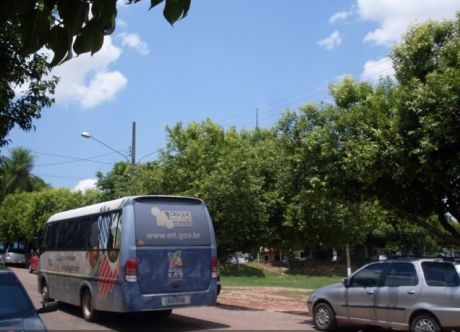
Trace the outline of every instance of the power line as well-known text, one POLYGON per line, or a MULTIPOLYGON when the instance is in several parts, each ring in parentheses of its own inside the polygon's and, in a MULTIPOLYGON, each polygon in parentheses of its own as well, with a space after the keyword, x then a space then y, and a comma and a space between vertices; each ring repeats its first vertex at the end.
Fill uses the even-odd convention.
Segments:
POLYGON ((65 175, 51 174, 46 174, 40 173, 38 174, 34 172, 35 175, 42 177, 53 178, 60 179, 77 180, 81 180, 85 178, 78 177, 74 177, 65 175))
MULTIPOLYGON (((308 92, 312 92, 316 90, 322 90, 326 88, 330 84, 334 82, 338 82, 342 77, 335 79, 307 89, 302 90, 287 97, 282 98, 272 102, 267 103, 262 106, 258 107, 259 111, 264 108, 275 105, 282 102, 302 95, 308 92)), ((227 122, 227 120, 238 117, 252 118, 253 109, 251 110, 222 120, 222 122, 227 122)), ((384 69, 367 75, 361 76, 361 79, 364 79, 388 72, 386 68, 384 69)), ((387 58, 382 61, 376 63, 367 67, 369 69, 381 66, 391 61, 391 59, 387 58)), ((275 108, 264 112, 259 112, 259 119, 264 117, 267 113, 276 111, 280 111, 280 107, 275 108)), ((318 95, 325 94, 327 92, 318 91, 320 93, 310 94, 304 97, 303 100, 306 98, 311 98, 318 95)), ((285 104, 281 107, 285 108, 289 106, 294 104, 301 103, 300 99, 298 102, 291 103, 285 104)), ((236 122, 232 122, 232 124, 240 123, 247 120, 246 119, 236 122)), ((359 72, 355 72, 350 74, 351 76, 359 72)))
POLYGON ((71 161, 66 161, 53 163, 34 165, 34 167, 40 167, 51 166, 60 165, 78 162, 85 161, 100 164, 106 164, 111 165, 112 163, 101 161, 94 160, 94 159, 102 156, 97 156, 89 158, 80 158, 69 156, 52 153, 33 151, 32 152, 36 154, 45 155, 62 158, 69 159, 71 159, 71 161))

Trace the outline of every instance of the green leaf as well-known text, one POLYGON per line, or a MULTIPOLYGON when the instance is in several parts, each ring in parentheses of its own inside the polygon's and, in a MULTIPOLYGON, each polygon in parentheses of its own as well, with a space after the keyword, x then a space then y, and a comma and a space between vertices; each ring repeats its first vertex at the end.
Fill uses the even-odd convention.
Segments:
POLYGON ((150 3, 151 3, 149 9, 149 10, 156 6, 162 2, 164 1, 162 0, 151 0, 150 3))
POLYGON ((58 10, 59 14, 63 21, 64 27, 69 37, 72 36, 72 37, 79 33, 82 28, 84 22, 87 20, 89 11, 89 3, 85 1, 75 0, 66 0, 64 1, 60 1, 58 5, 58 10))
POLYGON ((191 0, 166 0, 166 3, 163 14, 167 21, 172 25, 178 20, 186 16, 189 10, 190 6, 191 0))
POLYGON ((186 17, 190 9, 191 4, 191 0, 182 0, 184 9, 183 12, 182 18, 186 17))
POLYGON ((54 56, 52 62, 51 60, 50 66, 55 66, 61 63, 68 51, 68 36, 66 31, 63 27, 56 26, 51 29, 48 37, 47 46, 54 52, 54 56))
POLYGON ((115 21, 117 13, 116 4, 116 0, 94 0, 91 10, 94 20, 98 21, 98 24, 103 28, 104 34, 108 35, 114 31, 115 27, 115 21))
POLYGON ((23 43, 23 53, 33 53, 37 51, 44 45, 47 40, 50 29, 50 19, 48 15, 50 13, 39 9, 34 9, 21 16, 21 31, 23 43))
POLYGON ((77 37, 74 43, 73 49, 78 55, 83 53, 90 52, 93 54, 99 50, 102 46, 104 38, 104 33, 102 27, 97 20, 93 17, 93 19, 88 22, 77 37))

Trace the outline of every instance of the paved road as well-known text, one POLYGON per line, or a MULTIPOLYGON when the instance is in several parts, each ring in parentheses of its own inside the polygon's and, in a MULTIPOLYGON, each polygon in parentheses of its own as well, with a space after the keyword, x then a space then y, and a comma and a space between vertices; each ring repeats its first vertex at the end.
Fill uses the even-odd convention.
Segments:
MULTIPOLYGON (((95 330, 138 331, 165 330, 172 331, 223 330, 293 330, 314 331, 311 324, 311 318, 306 315, 298 315, 258 310, 251 310, 224 306, 176 309, 168 319, 162 321, 158 321, 152 318, 148 313, 136 314, 103 314, 98 324, 86 322, 80 314, 80 308, 69 305, 59 304, 59 311, 42 314, 42 318, 49 330, 95 330)), ((37 279, 36 275, 29 274, 26 269, 12 268, 16 273, 23 283, 36 307, 40 307, 40 296, 37 289, 37 279)))

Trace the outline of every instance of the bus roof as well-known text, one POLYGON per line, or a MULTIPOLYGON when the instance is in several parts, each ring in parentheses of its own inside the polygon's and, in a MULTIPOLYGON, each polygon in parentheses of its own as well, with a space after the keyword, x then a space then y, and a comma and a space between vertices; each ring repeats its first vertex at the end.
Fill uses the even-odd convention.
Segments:
POLYGON ((98 214, 98 213, 112 211, 121 209, 126 204, 138 199, 147 199, 151 198, 168 199, 180 199, 191 200, 201 202, 203 201, 199 199, 191 197, 179 196, 157 195, 146 195, 142 196, 130 196, 124 197, 117 199, 83 207, 65 211, 57 213, 53 215, 49 218, 47 222, 52 222, 60 220, 72 219, 78 217, 89 215, 98 214))

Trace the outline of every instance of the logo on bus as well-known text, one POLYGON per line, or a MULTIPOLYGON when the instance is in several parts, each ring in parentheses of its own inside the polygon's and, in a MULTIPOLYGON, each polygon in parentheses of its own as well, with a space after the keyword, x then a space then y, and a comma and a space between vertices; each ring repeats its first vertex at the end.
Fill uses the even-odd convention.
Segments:
POLYGON ((168 279, 168 280, 173 281, 183 280, 183 263, 181 257, 181 251, 177 251, 175 252, 169 252, 168 254, 169 258, 168 279))
POLYGON ((190 211, 163 211, 156 207, 151 208, 151 214, 155 217, 157 225, 171 229, 175 227, 188 227, 193 226, 192 215, 190 211))

